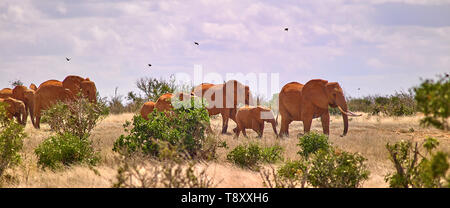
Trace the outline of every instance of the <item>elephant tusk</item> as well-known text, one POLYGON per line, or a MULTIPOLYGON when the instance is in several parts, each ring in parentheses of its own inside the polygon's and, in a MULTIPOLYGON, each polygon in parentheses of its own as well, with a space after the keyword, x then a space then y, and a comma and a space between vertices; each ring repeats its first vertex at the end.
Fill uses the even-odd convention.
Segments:
POLYGON ((362 116, 362 114, 358 114, 360 115, 354 113, 350 111, 347 111, 353 115, 351 116, 357 117, 362 116))
POLYGON ((357 117, 358 116, 362 116, 362 114, 360 114, 358 115, 350 111, 346 112, 338 105, 338 108, 341 112, 342 113, 348 116, 352 116, 357 117))

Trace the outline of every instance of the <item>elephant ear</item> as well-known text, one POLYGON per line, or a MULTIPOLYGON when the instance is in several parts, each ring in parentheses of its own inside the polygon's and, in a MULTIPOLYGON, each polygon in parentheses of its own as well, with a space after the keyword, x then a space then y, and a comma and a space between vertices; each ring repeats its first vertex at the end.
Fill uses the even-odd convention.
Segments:
POLYGON ((37 89, 36 85, 33 83, 29 85, 31 86, 29 88, 34 91, 38 90, 37 89))
POLYGON ((314 79, 309 81, 304 85, 304 86, 302 90, 302 96, 304 100, 304 102, 309 102, 313 104, 313 105, 323 109, 328 108, 328 97, 326 89, 326 85, 328 81, 320 79, 314 79))

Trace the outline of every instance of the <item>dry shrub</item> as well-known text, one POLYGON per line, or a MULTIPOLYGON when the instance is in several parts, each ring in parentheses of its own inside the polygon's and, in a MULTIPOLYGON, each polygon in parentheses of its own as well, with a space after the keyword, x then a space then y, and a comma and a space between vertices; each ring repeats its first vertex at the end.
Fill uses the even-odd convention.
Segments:
POLYGON ((111 187, 118 188, 212 188, 217 186, 219 184, 214 182, 213 178, 208 176, 206 173, 208 167, 204 168, 200 171, 196 171, 195 166, 195 162, 179 163, 172 160, 166 160, 158 161, 147 155, 142 153, 138 154, 136 153, 131 156, 125 157, 121 160, 121 164, 116 175, 116 180, 111 187))

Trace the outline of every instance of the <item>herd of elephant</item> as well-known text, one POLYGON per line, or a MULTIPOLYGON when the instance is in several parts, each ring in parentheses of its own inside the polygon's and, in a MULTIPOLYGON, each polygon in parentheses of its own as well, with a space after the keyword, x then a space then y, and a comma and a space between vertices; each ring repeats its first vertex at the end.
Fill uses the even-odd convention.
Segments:
MULTIPOLYGON (((271 122, 275 136, 289 136, 289 124, 293 121, 303 121, 305 133, 310 131, 312 119, 320 117, 324 134, 329 134, 329 127, 330 117, 328 107, 338 108, 342 114, 344 126, 342 137, 346 135, 348 130, 348 116, 359 116, 348 110, 344 94, 342 89, 337 82, 330 82, 319 79, 309 80, 305 85, 296 82, 292 82, 285 85, 279 94, 279 113, 281 117, 281 130, 277 133, 278 114, 276 120, 271 109, 260 106, 255 106, 250 91, 249 87, 235 80, 231 80, 221 84, 202 83, 194 88, 190 94, 182 93, 177 94, 167 93, 159 97, 155 102, 149 101, 143 105, 140 112, 142 117, 147 120, 150 113, 155 109, 159 111, 169 111, 173 109, 171 100, 175 96, 182 100, 194 96, 204 98, 207 102, 207 109, 210 116, 220 114, 222 118, 222 134, 226 133, 229 119, 233 120, 238 126, 233 130, 237 137, 241 133, 246 136, 245 129, 253 129, 261 138, 264 128, 264 122, 271 122), (241 104, 245 106, 239 108, 241 104)), ((7 114, 10 119, 16 118, 20 124, 25 125, 29 114, 32 123, 35 128, 40 129, 41 113, 59 101, 72 101, 79 95, 95 103, 97 99, 97 90, 94 82, 89 79, 69 74, 63 81, 51 80, 45 81, 37 87, 33 83, 29 87, 18 85, 14 89, 6 88, 0 90, 0 102, 7 103, 7 114)))
POLYGON ((142 107, 140 112, 142 117, 147 120, 150 113, 155 109, 158 111, 169 111, 174 108, 171 104, 171 100, 174 96, 181 100, 194 96, 204 98, 207 102, 207 109, 210 116, 220 114, 222 117, 222 134, 226 133, 229 119, 233 120, 237 127, 232 131, 239 137, 240 132, 247 137, 245 130, 252 129, 261 137, 264 130, 264 122, 270 122, 276 136, 289 136, 289 124, 293 121, 303 121, 305 133, 309 132, 311 127, 312 119, 320 117, 322 124, 324 134, 329 134, 329 121, 330 123, 329 107, 338 108, 342 114, 344 126, 342 137, 348 133, 348 116, 360 116, 348 110, 343 90, 337 82, 329 82, 325 80, 317 79, 308 81, 305 85, 296 82, 292 82, 285 85, 279 94, 279 112, 281 116, 281 128, 278 134, 276 127, 278 122, 278 116, 275 118, 271 109, 260 106, 255 106, 251 95, 249 87, 235 80, 228 81, 223 84, 217 84, 203 83, 195 87, 190 94, 180 93, 175 95, 171 93, 167 93, 159 97, 155 102, 151 101, 146 102, 142 107), (238 108, 243 103, 243 107, 238 108))
POLYGON ((90 81, 89 78, 83 78, 79 76, 69 75, 63 81, 53 80, 49 80, 44 82, 37 87, 35 84, 31 84, 28 89, 26 86, 19 85, 14 87, 13 89, 7 88, 0 90, 0 101, 8 104, 6 108, 8 117, 11 119, 16 118, 19 123, 26 126, 27 119, 29 114, 32 123, 35 128, 40 128, 41 115, 44 110, 48 109, 53 105, 59 101, 69 101, 73 100, 78 96, 82 96, 89 99, 90 102, 97 102, 96 96, 97 90, 94 82, 90 81))

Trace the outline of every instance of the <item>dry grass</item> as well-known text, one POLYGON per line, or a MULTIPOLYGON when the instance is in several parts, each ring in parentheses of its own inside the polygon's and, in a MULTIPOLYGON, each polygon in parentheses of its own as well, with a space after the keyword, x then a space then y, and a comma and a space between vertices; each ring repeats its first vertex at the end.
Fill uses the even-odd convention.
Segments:
MULTIPOLYGON (((114 181, 119 163, 116 159, 117 154, 112 151, 113 143, 120 135, 124 133, 122 125, 127 120, 132 120, 133 114, 122 114, 120 115, 111 115, 104 120, 93 130, 91 138, 94 144, 94 148, 99 151, 103 161, 93 170, 86 166, 78 165, 59 171, 53 172, 49 170, 44 171, 37 167, 37 160, 34 151, 38 144, 51 134, 49 127, 44 124, 40 130, 33 129, 31 123, 27 123, 26 132, 28 136, 24 143, 24 147, 22 151, 23 161, 21 165, 7 173, 14 179, 6 186, 11 187, 110 187, 114 181)), ((369 180, 364 183, 364 187, 386 187, 387 185, 384 181, 384 174, 394 170, 388 159, 388 154, 385 148, 387 142, 395 142, 401 140, 423 141, 426 136, 432 136, 440 140, 440 149, 450 153, 450 134, 433 128, 423 128, 419 126, 420 116, 406 117, 399 118, 363 115, 357 118, 352 118, 349 123, 349 131, 347 136, 339 137, 343 130, 342 117, 332 115, 330 127, 330 139, 333 145, 337 146, 346 151, 353 152, 358 152, 368 159, 368 166, 371 173, 369 180), (414 131, 410 132, 411 127, 414 131)), ((257 134, 251 130, 247 130, 249 137, 248 139, 241 135, 238 139, 234 139, 232 134, 218 135, 220 139, 226 141, 230 149, 218 149, 218 160, 208 163, 207 174, 214 178, 219 187, 262 187, 262 180, 257 172, 240 168, 233 165, 226 160, 226 154, 237 145, 251 141, 259 142, 264 145, 279 144, 285 149, 284 158, 297 159, 298 143, 297 135, 304 130, 301 122, 293 122, 290 126, 290 138, 276 139, 270 124, 266 124, 263 137, 259 139, 255 138, 257 134)), ((217 134, 221 127, 221 117, 212 120, 212 128, 217 134)), ((320 120, 314 119, 312 130, 322 132, 320 120)), ((236 124, 230 120, 228 132, 232 131, 236 124)))

